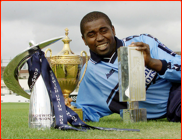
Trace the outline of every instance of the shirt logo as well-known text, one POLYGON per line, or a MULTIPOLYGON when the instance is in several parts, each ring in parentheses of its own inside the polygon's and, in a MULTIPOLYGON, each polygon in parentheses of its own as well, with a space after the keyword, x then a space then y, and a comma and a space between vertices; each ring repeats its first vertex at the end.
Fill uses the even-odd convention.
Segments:
POLYGON ((108 74, 106 74, 107 79, 116 71, 113 69, 111 69, 108 74))
POLYGON ((145 78, 146 82, 145 80, 146 85, 149 85, 152 81, 157 73, 156 71, 149 69, 145 67, 145 78))

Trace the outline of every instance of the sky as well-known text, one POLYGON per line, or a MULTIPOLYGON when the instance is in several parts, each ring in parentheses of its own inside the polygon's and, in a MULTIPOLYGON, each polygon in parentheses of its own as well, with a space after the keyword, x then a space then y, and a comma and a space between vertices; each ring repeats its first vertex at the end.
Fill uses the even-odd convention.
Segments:
MULTIPOLYGON (((39 43, 52 38, 60 36, 65 36, 65 28, 69 29, 68 37, 72 40, 70 43, 70 48, 75 54, 80 55, 81 50, 85 50, 90 56, 88 46, 85 45, 81 37, 80 28, 80 22, 84 15, 92 11, 99 11, 103 12, 107 14, 111 20, 116 32, 116 36, 121 39, 127 37, 131 35, 137 35, 141 34, 146 33, 150 34, 158 39, 170 49, 174 51, 181 51, 181 1, 2 1, 1 4, 1 65, 6 65, 8 60, 13 58, 22 52, 29 47, 29 41, 32 40, 36 43, 39 43)), ((44 51, 49 47, 52 51, 52 55, 58 54, 62 49, 64 44, 61 40, 50 46, 42 50, 44 51)))

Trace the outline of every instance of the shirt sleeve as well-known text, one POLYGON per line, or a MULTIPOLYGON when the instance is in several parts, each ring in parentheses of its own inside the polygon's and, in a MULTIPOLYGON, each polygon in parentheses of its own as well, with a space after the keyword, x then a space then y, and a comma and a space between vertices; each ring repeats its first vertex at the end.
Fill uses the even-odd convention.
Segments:
POLYGON ((127 46, 131 44, 131 42, 143 42, 149 45, 150 47, 150 49, 151 57, 157 59, 161 60, 162 64, 162 68, 160 72, 158 72, 158 75, 162 78, 172 82, 181 82, 181 56, 176 54, 176 53, 171 50, 166 46, 162 43, 156 38, 148 34, 142 34, 138 36, 131 36, 125 39, 125 45, 127 45, 127 46))

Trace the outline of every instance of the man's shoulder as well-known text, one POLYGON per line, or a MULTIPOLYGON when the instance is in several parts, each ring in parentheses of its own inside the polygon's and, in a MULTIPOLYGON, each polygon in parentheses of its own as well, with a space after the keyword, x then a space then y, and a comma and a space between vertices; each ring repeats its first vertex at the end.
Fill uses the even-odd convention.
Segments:
POLYGON ((154 44, 152 43, 160 43, 160 41, 155 37, 150 34, 149 34, 143 33, 145 34, 133 35, 120 39, 125 43, 125 45, 131 44, 131 42, 142 42, 146 43, 147 41, 148 45, 150 43, 154 44))
POLYGON ((158 39, 152 35, 151 34, 143 33, 144 34, 135 35, 131 35, 121 39, 122 40, 125 42, 129 41, 133 39, 139 39, 137 40, 147 39, 151 39, 157 41, 158 41, 158 39))

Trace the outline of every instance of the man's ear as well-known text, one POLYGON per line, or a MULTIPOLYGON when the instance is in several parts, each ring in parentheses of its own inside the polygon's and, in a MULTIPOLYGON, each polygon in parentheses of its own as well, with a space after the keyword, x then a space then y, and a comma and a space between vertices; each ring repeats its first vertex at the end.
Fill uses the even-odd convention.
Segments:
POLYGON ((114 35, 116 35, 114 26, 112 24, 112 28, 111 28, 113 32, 114 35))
POLYGON ((82 38, 86 46, 87 46, 87 44, 83 35, 82 38))

